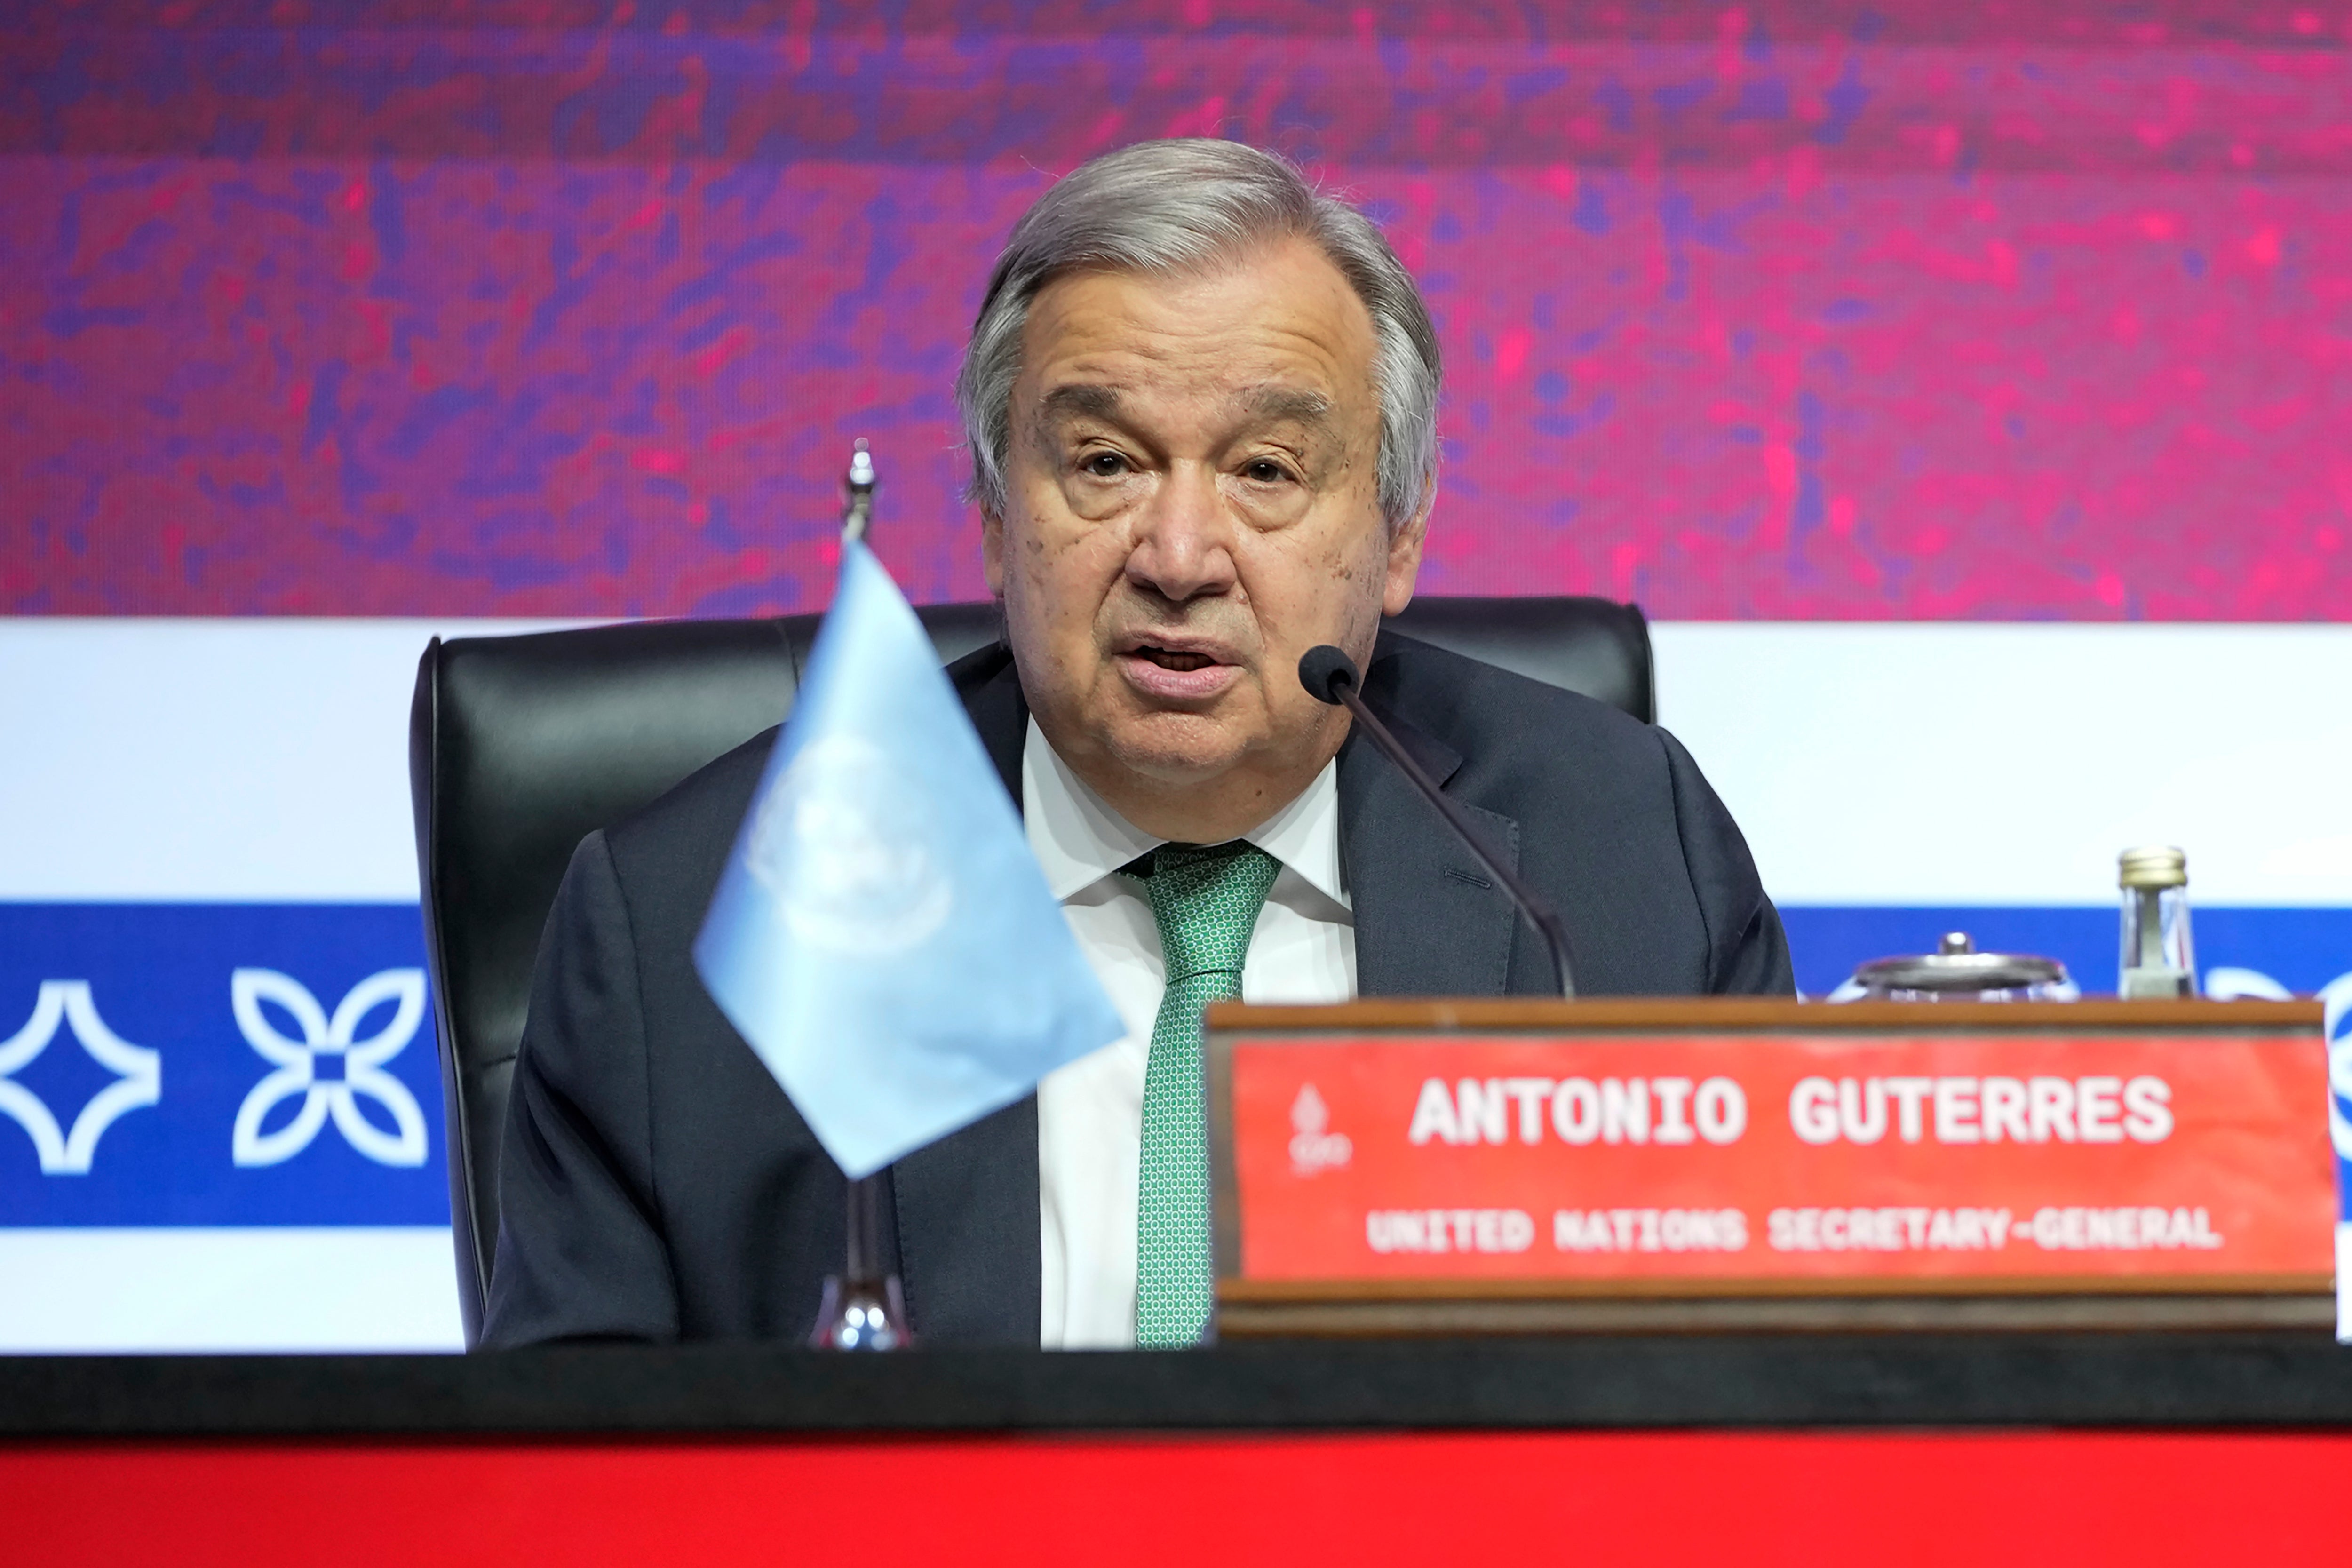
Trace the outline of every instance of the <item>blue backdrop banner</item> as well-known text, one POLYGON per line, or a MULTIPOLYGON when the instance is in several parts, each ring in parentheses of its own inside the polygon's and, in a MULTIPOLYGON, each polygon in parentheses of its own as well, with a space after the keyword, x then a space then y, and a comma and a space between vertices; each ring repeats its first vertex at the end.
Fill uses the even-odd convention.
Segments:
POLYGON ((0 1226, 181 1226, 448 1224, 440 1100, 417 910, 413 905, 278 905, 0 904, 0 1226))

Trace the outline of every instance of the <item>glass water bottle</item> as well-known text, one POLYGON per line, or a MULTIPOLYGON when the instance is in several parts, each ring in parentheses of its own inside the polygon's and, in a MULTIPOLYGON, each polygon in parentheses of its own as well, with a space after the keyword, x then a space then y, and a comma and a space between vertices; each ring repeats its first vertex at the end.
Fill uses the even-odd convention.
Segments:
POLYGON ((2125 851, 2120 857, 2121 926, 2119 995, 2124 999, 2178 999, 2198 995, 2188 901, 2185 852, 2177 847, 2143 847, 2125 851))

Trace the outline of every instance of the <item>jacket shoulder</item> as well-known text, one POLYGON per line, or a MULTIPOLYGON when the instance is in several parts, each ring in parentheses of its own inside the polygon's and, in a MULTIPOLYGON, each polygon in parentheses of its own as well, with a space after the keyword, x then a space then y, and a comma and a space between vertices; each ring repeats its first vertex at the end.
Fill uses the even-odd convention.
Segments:
POLYGON ((1611 704, 1533 679, 1408 637, 1383 632, 1365 676, 1367 700, 1470 759, 1532 743, 1545 750, 1566 748, 1596 761, 1644 757, 1656 766, 1664 763, 1658 731, 1611 704))
POLYGON ((1366 697, 1454 753, 1459 763, 1446 791, 1512 818, 1520 829, 1521 870, 1551 893, 1573 929, 1580 982, 1594 994, 1790 993, 1793 988, 1784 935, 1758 877, 1744 837, 1695 762, 1669 732, 1604 703, 1391 634, 1382 638, 1366 679, 1366 697))

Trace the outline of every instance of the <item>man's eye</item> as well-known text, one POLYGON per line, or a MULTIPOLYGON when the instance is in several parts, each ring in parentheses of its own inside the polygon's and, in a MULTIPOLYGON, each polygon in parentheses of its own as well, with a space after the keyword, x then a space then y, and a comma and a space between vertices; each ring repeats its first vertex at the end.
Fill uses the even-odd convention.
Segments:
POLYGON ((1288 470, 1280 464, 1270 459, 1260 458, 1248 463, 1244 469, 1244 476, 1254 482, 1267 484, 1278 483, 1290 478, 1288 470))
POLYGON ((1100 478, 1114 478, 1127 471, 1128 465, 1118 453, 1108 451, 1097 451, 1081 460, 1081 470, 1091 476, 1100 478))

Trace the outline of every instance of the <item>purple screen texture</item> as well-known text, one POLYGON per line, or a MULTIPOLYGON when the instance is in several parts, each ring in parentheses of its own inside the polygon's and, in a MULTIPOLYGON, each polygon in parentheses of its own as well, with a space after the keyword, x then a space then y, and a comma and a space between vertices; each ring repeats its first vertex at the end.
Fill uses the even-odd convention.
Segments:
POLYGON ((89 0, 7 6, 0 52, 0 611, 62 615, 726 616, 820 608, 830 586, 836 479, 853 436, 872 440, 886 475, 878 551, 918 601, 984 596, 948 389, 988 265, 1013 219, 1055 174, 1129 140, 1219 134, 1284 151, 1372 210, 1428 291, 1448 356, 1444 479, 1423 587, 1440 594, 1604 593, 1668 618, 2352 619, 2352 5, 2241 3, 1517 5, 903 3, 89 0))

